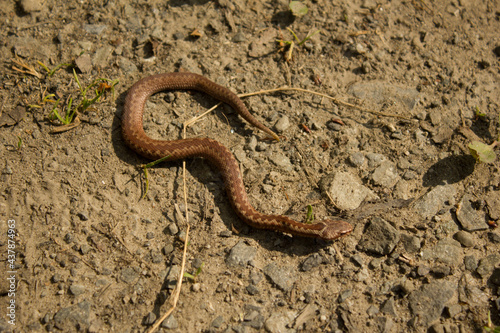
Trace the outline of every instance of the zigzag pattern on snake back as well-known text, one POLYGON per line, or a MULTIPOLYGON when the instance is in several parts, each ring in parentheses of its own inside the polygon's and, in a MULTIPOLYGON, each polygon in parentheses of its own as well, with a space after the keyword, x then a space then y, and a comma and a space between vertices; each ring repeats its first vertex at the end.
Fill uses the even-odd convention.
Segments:
POLYGON ((239 217, 248 224, 256 228, 275 230, 306 237, 314 237, 327 240, 333 240, 352 232, 352 227, 348 222, 333 220, 325 220, 311 224, 299 223, 286 216, 263 214, 255 210, 249 201, 240 172, 238 163, 229 149, 217 141, 207 138, 194 138, 169 141, 155 140, 147 136, 143 128, 143 114, 146 101, 152 94, 166 90, 195 90, 203 92, 229 105, 251 124, 278 140, 278 136, 251 115, 244 104, 234 93, 202 76, 191 73, 167 73, 147 77, 138 81, 130 88, 125 101, 122 122, 122 132, 124 140, 128 146, 144 157, 155 160, 168 155, 170 160, 175 160, 196 157, 201 157, 211 162, 221 173, 226 186, 227 194, 232 206, 239 217))

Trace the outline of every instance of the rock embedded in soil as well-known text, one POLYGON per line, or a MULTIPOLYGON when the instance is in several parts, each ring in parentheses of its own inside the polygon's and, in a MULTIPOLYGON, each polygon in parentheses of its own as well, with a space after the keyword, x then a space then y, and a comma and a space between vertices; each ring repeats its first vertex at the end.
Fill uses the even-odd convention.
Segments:
POLYGON ((456 214, 458 220, 463 228, 467 231, 474 231, 483 230, 488 228, 486 221, 486 217, 484 211, 474 209, 473 204, 476 200, 473 196, 465 194, 462 198, 457 209, 456 214))
POLYGON ((306 258, 306 259, 303 263, 301 268, 303 272, 304 271, 308 271, 318 266, 322 263, 323 263, 324 259, 322 256, 317 253, 315 253, 306 258))
POLYGON ((290 328, 290 324, 294 322, 296 316, 294 312, 290 311, 286 311, 285 313, 276 312, 272 314, 265 322, 265 328, 267 332, 272 333, 296 333, 296 329, 290 328))
POLYGON ((40 0, 21 0, 19 4, 24 12, 27 13, 39 12, 43 9, 44 3, 46 1, 40 0))
POLYGON ((368 100, 373 103, 380 104, 386 103, 397 104, 404 106, 409 110, 413 109, 419 100, 419 93, 416 89, 407 87, 394 85, 383 81, 373 81, 369 82, 357 82, 349 87, 348 92, 358 98, 364 100, 368 100))
POLYGON ((328 193, 328 197, 330 197, 337 208, 343 210, 352 210, 358 208, 361 203, 365 200, 370 200, 378 198, 375 193, 368 188, 362 185, 358 177, 348 172, 343 172, 339 171, 321 178, 320 185, 323 190, 328 193))
POLYGON ((457 266, 462 260, 463 253, 459 242, 449 238, 444 238, 436 243, 436 245, 430 248, 425 249, 422 253, 422 260, 437 260, 446 264, 453 266, 457 266))
POLYGON ((229 267, 244 267, 251 262, 254 258, 256 254, 256 248, 245 244, 243 241, 240 241, 231 249, 229 255, 226 259, 226 265, 229 267))
POLYGON ((276 123, 275 126, 276 131, 280 133, 281 133, 288 129, 290 125, 290 122, 288 116, 284 115, 285 116, 280 117, 276 123))
POLYGON ((423 285, 420 289, 413 291, 408 298, 410 309, 413 315, 419 317, 418 326, 427 327, 434 321, 438 319, 443 311, 445 305, 453 296, 456 288, 451 282, 436 282, 434 281, 426 285, 423 285))
POLYGON ((264 267, 263 272, 273 283, 276 286, 281 290, 286 292, 290 290, 296 280, 296 276, 294 279, 291 268, 278 267, 273 262, 264 267))
POLYGON ((466 273, 467 274, 463 274, 458 283, 458 289, 457 287, 458 295, 458 301, 462 304, 467 304, 472 307, 476 307, 488 302, 488 295, 482 291, 479 287, 477 282, 471 275, 466 273))
POLYGON ((415 211, 424 218, 430 219, 432 217, 437 214, 440 209, 446 204, 450 205, 455 202, 456 188, 452 185, 441 185, 437 186, 423 196, 418 200, 416 202, 414 206, 415 211))
POLYGON ((474 255, 468 255, 470 256, 465 256, 464 261, 465 266, 466 270, 471 271, 471 272, 476 270, 478 266, 478 262, 474 255))
POLYGON ((396 183, 399 178, 395 165, 392 162, 386 161, 382 162, 380 166, 376 168, 371 176, 372 180, 373 180, 374 184, 389 188, 393 187, 396 183))
POLYGON ((491 254, 486 257, 481 259, 479 262, 476 272, 484 278, 484 277, 488 277, 493 271, 494 270, 496 265, 500 262, 500 254, 491 254))
POLYGON ((75 296, 78 296, 84 293, 85 293, 86 289, 85 286, 77 284, 72 284, 69 288, 70 293, 75 296))
POLYGON ((136 270, 132 267, 126 267, 121 270, 120 277, 121 280, 126 283, 129 284, 133 283, 139 276, 139 275, 136 270))
POLYGON ((473 247, 474 245, 475 244, 473 235, 465 231, 460 231, 456 233, 455 233, 454 237, 462 246, 467 247, 473 247))
POLYGON ((400 237, 400 234, 396 228, 386 221, 378 217, 376 217, 371 220, 366 228, 360 241, 358 244, 359 248, 363 251, 383 255, 387 255, 391 253, 399 241, 400 237))
POLYGON ((65 332, 82 331, 89 327, 91 315, 90 309, 91 305, 88 301, 83 301, 70 307, 62 308, 54 315, 54 323, 57 328, 65 332))

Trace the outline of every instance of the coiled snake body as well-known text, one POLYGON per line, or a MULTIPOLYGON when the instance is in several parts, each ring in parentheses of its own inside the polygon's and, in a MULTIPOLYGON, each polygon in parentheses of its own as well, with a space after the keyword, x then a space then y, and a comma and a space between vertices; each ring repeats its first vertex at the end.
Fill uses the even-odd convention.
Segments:
POLYGON ((342 221, 325 220, 311 224, 299 223, 286 216, 262 214, 254 209, 248 199, 237 161, 229 150, 219 142, 208 138, 194 138, 169 141, 150 139, 143 130, 143 114, 146 101, 152 94, 165 90, 195 90, 203 92, 229 105, 251 124, 278 140, 278 136, 268 128, 263 125, 251 115, 244 104, 234 93, 202 76, 191 73, 167 73, 147 77, 138 81, 130 88, 125 101, 122 122, 122 132, 124 140, 128 146, 144 157, 155 160, 169 155, 169 160, 183 159, 193 157, 202 157, 210 161, 221 173, 225 183, 227 194, 232 206, 239 217, 248 224, 256 228, 276 230, 300 236, 313 237, 328 240, 333 240, 351 232, 353 228, 349 223, 342 221))

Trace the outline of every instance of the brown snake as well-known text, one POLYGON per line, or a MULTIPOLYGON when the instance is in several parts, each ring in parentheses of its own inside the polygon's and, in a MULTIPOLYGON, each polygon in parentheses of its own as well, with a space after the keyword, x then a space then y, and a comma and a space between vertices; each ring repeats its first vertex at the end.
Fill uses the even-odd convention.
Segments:
POLYGON ((171 141, 155 140, 147 136, 143 128, 143 116, 145 104, 148 97, 155 93, 166 90, 194 90, 203 92, 229 105, 251 124, 278 140, 280 139, 275 133, 255 119, 249 112, 244 104, 234 93, 202 76, 191 73, 167 73, 147 77, 138 81, 130 88, 125 101, 122 122, 122 131, 124 140, 128 146, 144 157, 155 160, 167 156, 172 160, 183 159, 193 157, 201 157, 210 161, 221 173, 224 180, 228 196, 233 208, 239 217, 250 226, 263 229, 277 230, 299 236, 314 237, 326 240, 333 240, 352 232, 352 227, 349 223, 342 221, 326 220, 311 224, 299 223, 286 216, 262 214, 254 209, 249 201, 239 169, 238 163, 228 148, 216 141, 208 138, 197 138, 183 139, 171 141))

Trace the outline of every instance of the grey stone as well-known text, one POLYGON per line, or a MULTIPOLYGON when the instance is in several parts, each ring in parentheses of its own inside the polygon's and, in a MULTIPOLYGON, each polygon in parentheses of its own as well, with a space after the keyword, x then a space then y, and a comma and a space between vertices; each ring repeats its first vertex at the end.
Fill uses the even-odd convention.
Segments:
POLYGON ((75 59, 75 63, 82 73, 89 73, 92 69, 92 65, 90 55, 87 53, 85 53, 75 59))
POLYGON ((451 275, 452 271, 450 267, 445 265, 436 265, 438 266, 433 266, 431 269, 431 271, 434 277, 440 279, 438 278, 443 278, 447 276, 451 275))
POLYGON ((375 104, 379 104, 389 103, 394 106, 405 106, 407 110, 412 110, 419 100, 419 93, 416 89, 395 85, 380 81, 372 81, 370 82, 359 82, 350 86, 348 92, 358 98, 364 100, 369 100, 375 104))
POLYGON ((249 295, 255 295, 259 294, 260 290, 255 286, 253 285, 249 285, 246 287, 246 291, 247 291, 249 295))
POLYGON ((104 45, 104 46, 96 50, 92 60, 92 63, 95 68, 104 68, 108 66, 109 62, 109 58, 111 57, 113 49, 110 45, 104 45))
MULTIPOLYGON (((495 268, 489 279, 489 283, 490 282, 498 286, 500 286, 500 268, 495 268)), ((499 309, 500 311, 500 308, 499 309)))
POLYGON ((131 74, 138 71, 138 69, 136 65, 128 59, 124 57, 119 57, 117 62, 119 67, 125 74, 131 74))
POLYGON ((157 317, 156 316, 153 312, 149 312, 144 319, 143 324, 149 326, 155 323, 157 317))
POLYGON ((393 187, 396 183, 399 178, 396 167, 393 163, 388 161, 383 161, 380 166, 376 168, 371 176, 372 181, 373 180, 374 184, 389 188, 393 187))
POLYGON ((456 240, 445 238, 441 240, 433 247, 422 251, 422 260, 437 260, 452 266, 457 265, 462 261, 462 250, 460 244, 456 240))
POLYGON ((406 252, 411 253, 415 253, 419 252, 421 247, 421 243, 419 237, 412 235, 405 234, 401 234, 401 242, 403 245, 406 252))
POLYGON ((387 222, 379 217, 375 217, 369 223, 358 245, 363 251, 383 255, 387 255, 391 253, 399 241, 400 235, 397 229, 387 222))
POLYGON ((326 176, 320 181, 320 185, 323 191, 327 192, 329 197, 332 199, 333 203, 338 209, 345 210, 352 210, 358 208, 364 200, 370 200, 378 198, 375 193, 368 188, 362 185, 358 177, 355 176, 348 172, 340 172, 340 171, 326 176))
POLYGON ((460 231, 456 233, 455 232, 454 239, 456 239, 462 246, 466 247, 470 247, 474 246, 474 241, 473 236, 468 232, 464 231, 460 231))
POLYGON ((42 0, 21 0, 19 4, 24 12, 27 13, 38 12, 42 10, 44 6, 44 1, 42 0))
POLYGON ((462 306, 458 304, 452 304, 450 305, 445 308, 446 312, 450 318, 453 318, 462 312, 462 306))
POLYGON ((457 218, 461 225, 465 230, 470 231, 484 230, 488 228, 486 221, 486 217, 485 212, 481 210, 477 210, 473 208, 472 203, 476 200, 471 196, 467 194, 463 196, 456 213, 457 218))
POLYGON ((395 309, 394 298, 395 297, 390 297, 389 299, 385 301, 383 305, 381 306, 380 311, 383 313, 388 314, 395 317, 396 316, 398 315, 395 309))
POLYGON ((288 116, 285 115, 280 118, 279 119, 274 126, 277 131, 277 132, 281 133, 288 129, 290 125, 290 122, 288 116))
POLYGON ((366 311, 367 314, 371 317, 375 316, 376 315, 380 312, 379 310, 376 306, 372 305, 370 305, 366 311))
POLYGON ((265 318, 263 316, 260 312, 261 311, 260 307, 255 306, 251 305, 245 305, 246 310, 245 314, 243 318, 243 325, 245 326, 249 326, 253 328, 258 330, 262 328, 264 326, 264 322, 265 318))
POLYGON ((293 285, 296 279, 293 275, 291 269, 287 268, 281 268, 277 266, 273 263, 271 263, 264 267, 263 271, 266 276, 281 290, 285 291, 289 291, 293 285))
POLYGON ((458 299, 460 303, 469 304, 467 305, 475 307, 478 306, 483 306, 488 303, 489 299, 488 295, 482 291, 476 285, 476 281, 469 273, 463 274, 458 283, 458 289, 457 287, 458 295, 458 299))
POLYGON ((368 160, 368 163, 370 167, 378 167, 382 162, 386 161, 386 157, 382 154, 374 153, 368 153, 365 155, 368 160))
POLYGON ((284 170, 291 171, 292 169, 292 165, 289 158, 286 156, 280 153, 273 153, 269 158, 271 162, 275 164, 275 165, 284 169, 284 170))
POLYGON ((488 276, 492 273, 495 268, 495 267, 500 261, 500 254, 491 254, 486 257, 481 259, 479 262, 478 268, 476 269, 477 273, 483 277, 487 277, 488 276))
POLYGON ((356 254, 351 257, 351 261, 357 265, 357 266, 362 267, 364 266, 364 261, 360 255, 358 254, 356 254))
POLYGON ((314 253, 307 258, 306 259, 303 263, 301 268, 302 268, 303 271, 308 271, 315 267, 319 266, 324 260, 324 258, 320 255, 318 253, 314 253))
POLYGON ((106 25, 98 24, 84 24, 83 27, 84 30, 90 34, 100 35, 107 27, 106 25))
POLYGON ((139 275, 133 267, 126 267, 122 269, 120 275, 120 279, 124 282, 130 284, 136 280, 139 276, 139 275))
POLYGON ((251 246, 246 245, 243 241, 239 241, 230 251, 229 255, 226 259, 226 265, 230 267, 244 267, 250 262, 251 262, 256 254, 256 248, 251 246))
POLYGON ((215 318, 212 322, 210 326, 216 328, 220 328, 224 322, 224 318, 223 316, 219 316, 215 318))
POLYGON ((418 276, 423 277, 429 274, 430 272, 430 268, 428 266, 424 265, 419 265, 417 268, 417 272, 418 276))
POLYGON ((176 223, 171 223, 168 225, 168 229, 171 235, 175 235, 179 233, 179 229, 176 223))
POLYGON ((72 284, 69 288, 70 293, 75 296, 78 296, 84 293, 85 293, 86 289, 85 286, 77 284, 72 284))
POLYGON ((476 270, 478 266, 478 263, 474 255, 468 255, 470 256, 466 256, 464 259, 465 268, 469 271, 471 271, 471 272, 476 270))
POLYGON ((65 332, 81 331, 85 331, 89 326, 89 320, 91 316, 90 309, 90 302, 84 301, 72 306, 60 309, 54 316, 54 325, 59 329, 65 332))
POLYGON ((353 293, 352 289, 348 289, 340 292, 338 300, 340 304, 344 302, 353 295, 353 293))
POLYGON ((490 191, 485 199, 486 203, 487 203, 489 215, 491 219, 496 220, 500 219, 500 191, 490 191))
POLYGON ((254 271, 250 273, 250 281, 253 285, 257 285, 262 280, 264 276, 259 272, 254 271))
POLYGON ((273 333, 296 333, 296 329, 290 328, 293 323, 295 319, 295 314, 291 311, 287 312, 283 313, 274 312, 265 322, 265 326, 266 332, 273 333))
POLYGON ((247 143, 247 149, 252 150, 250 151, 255 151, 258 143, 257 137, 253 135, 253 136, 250 137, 247 143))
POLYGON ((455 286, 448 282, 431 282, 431 283, 423 286, 419 289, 412 292, 408 298, 410 310, 414 316, 418 316, 420 319, 418 323, 424 327, 428 327, 430 323, 439 318, 439 317, 443 311, 445 304, 451 299, 454 294, 455 286))
POLYGON ((494 232, 488 232, 488 239, 493 243, 495 243, 500 244, 500 235, 494 232))
POLYGON ((361 166, 365 163, 366 158, 364 156, 361 152, 355 152, 349 155, 349 162, 354 166, 360 167, 361 166))
POLYGON ((176 329, 179 327, 178 323, 176 319, 173 315, 171 315, 164 320, 163 321, 160 326, 163 328, 170 329, 176 329))
POLYGON ((174 249, 173 244, 169 244, 165 245, 162 249, 162 253, 165 255, 167 255, 173 252, 174 249))
POLYGON ((87 221, 89 219, 89 215, 88 212, 84 211, 82 211, 77 214, 77 216, 83 221, 87 221))
POLYGON ((440 186, 437 186, 423 196, 415 203, 414 208, 423 218, 429 219, 438 213, 438 212, 446 203, 450 204, 454 204, 454 197, 456 194, 456 188, 452 185, 444 185, 440 186))

